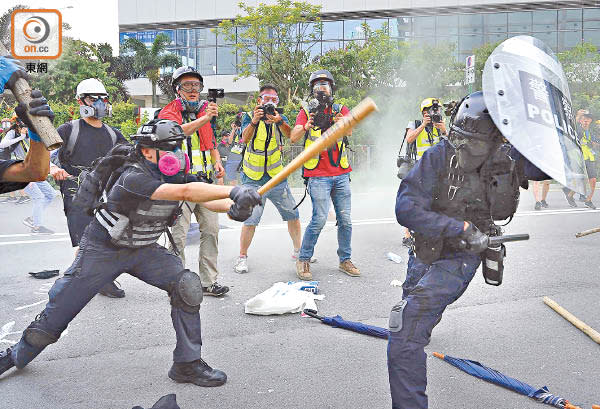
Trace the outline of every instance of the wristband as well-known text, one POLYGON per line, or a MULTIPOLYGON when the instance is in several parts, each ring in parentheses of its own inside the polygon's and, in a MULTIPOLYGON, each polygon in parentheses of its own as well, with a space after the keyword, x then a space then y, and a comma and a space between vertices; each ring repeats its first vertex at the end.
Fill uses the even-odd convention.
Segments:
POLYGON ((28 129, 28 135, 30 139, 36 142, 41 142, 41 138, 34 132, 30 129, 28 129))

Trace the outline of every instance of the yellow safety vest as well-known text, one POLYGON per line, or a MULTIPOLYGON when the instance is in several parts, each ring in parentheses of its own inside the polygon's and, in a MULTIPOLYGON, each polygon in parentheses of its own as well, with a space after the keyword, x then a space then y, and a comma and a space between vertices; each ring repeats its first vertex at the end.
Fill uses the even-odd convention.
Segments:
POLYGON ((260 180, 266 171, 272 178, 283 169, 281 152, 279 140, 275 133, 280 132, 278 128, 275 124, 269 124, 270 130, 264 121, 260 121, 255 128, 254 135, 247 144, 243 159, 243 172, 250 178, 254 180, 260 180))
MULTIPOLYGON (((182 149, 189 155, 190 150, 187 146, 187 141, 191 141, 191 155, 190 159, 191 165, 190 173, 205 172, 208 178, 212 178, 212 173, 214 169, 212 161, 212 157, 209 150, 201 151, 199 142, 200 136, 198 129, 194 134, 187 136, 183 143, 182 149)), ((183 116, 184 123, 190 122, 189 118, 183 116)))
POLYGON ((439 132, 437 128, 433 127, 433 130, 431 135, 431 139, 425 127, 419 134, 416 139, 417 159, 421 158, 425 151, 440 141, 439 132))
MULTIPOLYGON (((338 141, 337 143, 338 149, 340 153, 338 158, 339 162, 338 166, 343 169, 347 169, 349 167, 349 163, 346 152, 345 145, 343 141, 338 141)), ((321 136, 321 129, 313 127, 305 134, 304 148, 305 150, 321 136)), ((311 170, 315 169, 318 166, 320 158, 320 153, 310 159, 304 164, 304 168, 311 170)), ((303 109, 308 119, 309 113, 304 107, 303 109)), ((331 155, 329 160, 333 160, 331 155)), ((334 113, 337 113, 335 109, 334 108, 334 113)), ((333 166, 337 164, 332 163, 333 166)))
POLYGON ((582 136, 580 140, 583 154, 584 158, 584 160, 589 161, 595 161, 595 157, 594 153, 589 144, 591 144, 591 134, 589 130, 587 132, 583 130, 582 131, 582 136))

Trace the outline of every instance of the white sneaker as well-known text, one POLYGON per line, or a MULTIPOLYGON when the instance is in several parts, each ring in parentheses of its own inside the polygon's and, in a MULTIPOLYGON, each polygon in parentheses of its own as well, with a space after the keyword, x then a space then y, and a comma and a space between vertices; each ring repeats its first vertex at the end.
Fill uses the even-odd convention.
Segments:
POLYGON ((241 274, 248 273, 247 256, 239 256, 234 266, 234 270, 236 273, 241 274))
MULTIPOLYGON (((294 261, 298 260, 299 254, 299 249, 297 252, 295 249, 292 255, 292 260, 294 261)), ((317 259, 313 257, 310 259, 310 263, 314 263, 317 262, 317 259)))

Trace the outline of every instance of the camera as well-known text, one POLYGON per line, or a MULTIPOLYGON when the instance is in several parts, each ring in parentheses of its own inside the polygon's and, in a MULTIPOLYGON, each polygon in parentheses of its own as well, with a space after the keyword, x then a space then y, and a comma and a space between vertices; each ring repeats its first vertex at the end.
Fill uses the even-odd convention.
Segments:
POLYGON ((399 155, 397 159, 397 164, 398 170, 397 177, 400 179, 404 179, 407 175, 413 168, 415 162, 413 158, 409 155, 399 155))
POLYGON ((432 123, 437 123, 442 122, 443 119, 441 113, 441 107, 438 100, 434 100, 432 106, 429 108, 428 113, 430 116, 432 123))
POLYGON ((223 89, 214 89, 210 88, 209 90, 208 88, 208 96, 207 98, 209 102, 216 102, 217 97, 218 98, 224 98, 225 94, 223 89))
POLYGON ((327 130, 333 123, 333 113, 327 113, 325 111, 332 112, 333 98, 325 93, 320 91, 316 93, 315 97, 308 101, 308 106, 309 114, 314 114, 314 125, 323 131, 327 130))
POLYGON ((275 112, 277 111, 280 115, 283 113, 283 108, 276 107, 273 103, 268 103, 258 107, 263 110, 263 116, 262 120, 268 120, 268 119, 266 115, 276 116, 275 112))

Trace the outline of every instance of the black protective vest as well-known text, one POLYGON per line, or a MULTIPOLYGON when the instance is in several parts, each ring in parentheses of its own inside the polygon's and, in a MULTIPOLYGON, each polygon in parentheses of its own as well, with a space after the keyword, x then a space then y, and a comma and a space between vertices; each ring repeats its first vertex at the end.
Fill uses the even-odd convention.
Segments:
MULTIPOLYGON (((474 223, 478 229, 487 234, 494 234, 494 221, 511 219, 516 211, 519 200, 519 193, 520 172, 515 161, 509 155, 510 145, 506 144, 498 147, 478 170, 466 173, 458 168, 454 149, 448 146, 444 167, 438 174, 437 181, 433 194, 432 210, 460 221, 469 221, 474 223)), ((429 238, 415 232, 415 251, 420 259, 428 264, 440 258, 443 253, 456 251, 456 240, 446 239, 442 237, 429 238)))

